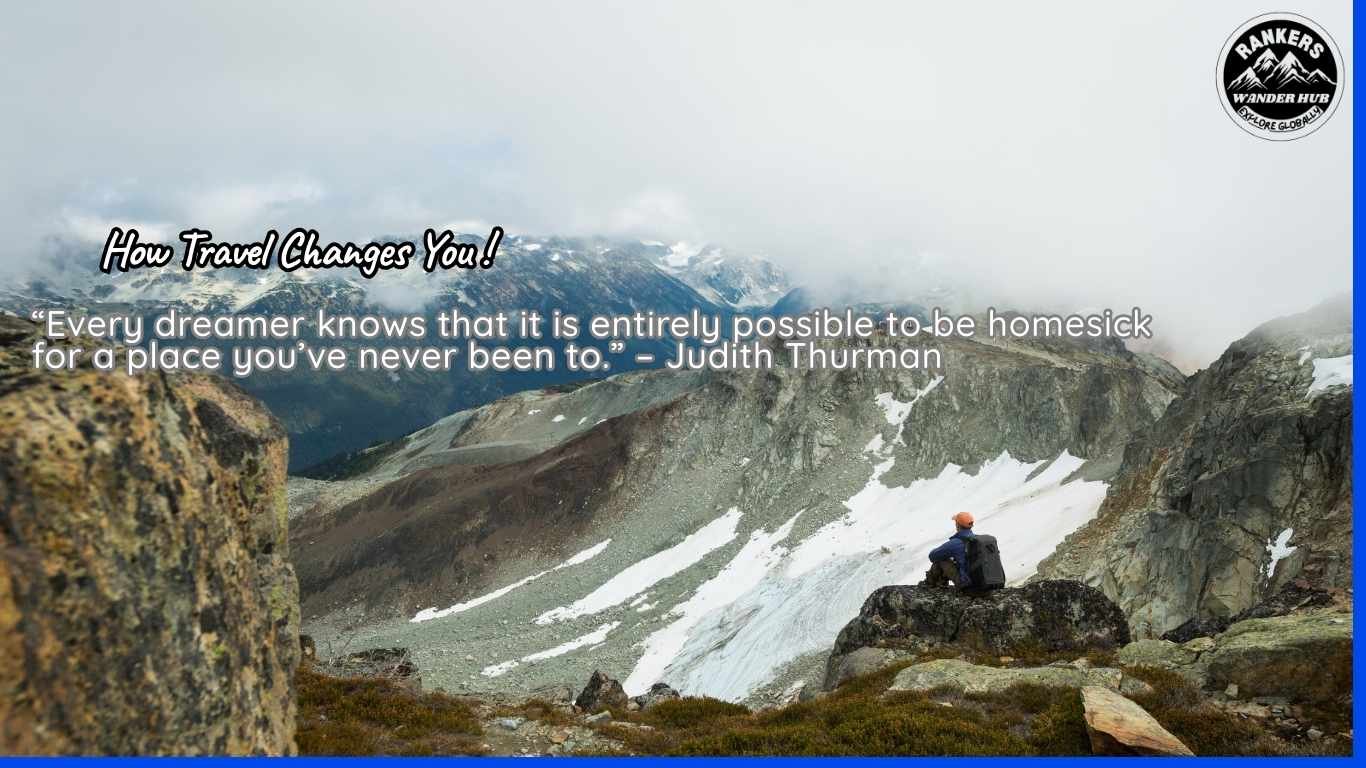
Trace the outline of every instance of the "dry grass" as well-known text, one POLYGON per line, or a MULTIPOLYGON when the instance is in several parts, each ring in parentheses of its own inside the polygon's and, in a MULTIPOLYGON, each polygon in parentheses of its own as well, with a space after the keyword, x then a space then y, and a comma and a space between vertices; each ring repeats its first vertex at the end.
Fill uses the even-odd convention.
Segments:
POLYGON ((1145 681, 1153 688, 1152 693, 1130 697, 1198 755, 1243 756, 1247 755, 1268 756, 1337 754, 1351 755, 1351 742, 1339 739, 1322 743, 1291 744, 1276 737, 1251 720, 1242 718, 1207 703, 1194 685, 1176 672, 1148 667, 1126 668, 1126 673, 1145 681))
MULTIPOLYGON (((924 659, 899 663, 872 674, 851 680, 826 697, 753 714, 736 705, 701 697, 662 703, 645 712, 613 714, 616 719, 650 727, 649 731, 616 723, 599 726, 600 732, 623 741, 637 754, 778 756, 783 755, 1019 755, 1024 756, 1089 755, 1090 746, 1079 692, 1021 683, 999 693, 967 695, 944 689, 921 693, 884 693, 897 672, 924 659)), ((1183 677, 1161 670, 1135 669, 1127 671, 1152 685, 1153 693, 1133 698, 1198 755, 1275 755, 1350 754, 1350 743, 1342 741, 1290 745, 1254 723, 1211 706, 1183 677)), ((1108 652, 1085 654, 1097 666, 1114 663, 1108 652)), ((1009 665, 1059 660, 1042 656, 1012 660, 1009 665)), ((1069 660, 1080 654, 1064 654, 1069 660)))
POLYGON ((304 664, 297 673, 298 707, 297 744, 302 755, 423 755, 482 754, 478 737, 482 732, 478 719, 466 702, 438 693, 414 694, 394 681, 382 678, 341 678, 322 674, 310 664, 304 664))
POLYGON ((850 681, 827 697, 754 714, 737 705, 706 698, 689 698, 661 703, 641 713, 618 713, 630 722, 651 726, 651 731, 610 723, 599 730, 628 744, 635 753, 663 755, 732 755, 755 756, 792 755, 1001 755, 1088 754, 1079 695, 1067 696, 1033 686, 1019 686, 1000 695, 964 698, 942 692, 882 694, 896 673, 910 661, 850 681))
MULTIPOLYGON (((632 753, 649 755, 828 756, 935 755, 1090 755, 1079 692, 1022 683, 996 694, 968 695, 949 690, 885 693, 896 673, 921 659, 905 661, 848 682, 827 696, 753 714, 743 706, 708 698, 686 698, 662 702, 643 712, 613 711, 613 721, 593 726, 601 734, 624 743, 632 753)), ((480 724, 468 702, 438 693, 414 694, 389 679, 327 677, 308 665, 299 671, 299 748, 304 755, 425 755, 481 753, 480 724)), ((1298 745, 1288 744, 1253 722, 1212 706, 1189 682, 1172 671, 1133 667, 1125 672, 1150 684, 1153 692, 1132 697, 1198 755, 1282 755, 1351 754, 1351 742, 1342 739, 1298 745)), ((561 726, 582 724, 576 717, 551 703, 533 699, 495 712, 561 726)), ((1092 663, 1105 662, 1101 654, 1092 663)))
POLYGON ((507 717, 518 716, 545 724, 564 727, 581 724, 580 720, 564 709, 543 699, 533 698, 515 705, 503 705, 495 708, 495 715, 499 717, 507 717))

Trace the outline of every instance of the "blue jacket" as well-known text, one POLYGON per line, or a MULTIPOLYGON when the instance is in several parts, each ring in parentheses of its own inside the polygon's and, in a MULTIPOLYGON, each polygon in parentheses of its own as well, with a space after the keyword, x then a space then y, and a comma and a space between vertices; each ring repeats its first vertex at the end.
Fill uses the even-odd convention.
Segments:
POLYGON ((971 529, 958 531, 946 542, 933 550, 929 553, 929 559, 933 564, 949 559, 957 564, 959 572, 959 587, 967 587, 970 583, 968 568, 965 539, 973 536, 971 529))

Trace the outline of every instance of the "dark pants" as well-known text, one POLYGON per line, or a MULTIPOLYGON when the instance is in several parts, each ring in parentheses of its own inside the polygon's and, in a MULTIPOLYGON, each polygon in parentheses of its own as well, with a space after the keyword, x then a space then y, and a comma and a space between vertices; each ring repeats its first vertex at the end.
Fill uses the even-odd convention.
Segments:
POLYGON ((960 576, 957 564, 951 560, 945 560, 932 564, 927 572, 923 584, 932 587, 957 587, 960 576))

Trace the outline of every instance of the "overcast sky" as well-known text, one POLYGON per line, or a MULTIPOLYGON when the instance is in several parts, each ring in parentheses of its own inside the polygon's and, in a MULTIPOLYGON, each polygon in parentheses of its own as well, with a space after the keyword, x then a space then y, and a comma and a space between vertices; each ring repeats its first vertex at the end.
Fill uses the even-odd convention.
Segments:
MULTIPOLYGON (((1273 144, 1235 127, 1218 102, 1213 74, 1221 45, 1241 22, 1269 8, 1260 1, 1212 3, 976 3, 458 3, 6 3, 0 14, 0 222, 11 234, 0 246, 0 265, 12 269, 54 234, 102 241, 111 223, 136 222, 173 243, 178 228, 200 225, 223 237, 254 238, 267 226, 315 226, 328 239, 369 237, 458 222, 483 222, 526 233, 596 233, 710 241, 767 254, 807 282, 917 287, 924 263, 961 275, 993 302, 1024 307, 1140 305, 1156 314, 1157 329, 1187 337, 1183 351, 1207 361, 1261 320, 1298 310, 1350 286, 1352 82, 1330 122, 1305 139, 1273 144)), ((1291 5, 1332 33, 1351 73, 1351 8, 1348 2, 1298 2, 1291 5)))

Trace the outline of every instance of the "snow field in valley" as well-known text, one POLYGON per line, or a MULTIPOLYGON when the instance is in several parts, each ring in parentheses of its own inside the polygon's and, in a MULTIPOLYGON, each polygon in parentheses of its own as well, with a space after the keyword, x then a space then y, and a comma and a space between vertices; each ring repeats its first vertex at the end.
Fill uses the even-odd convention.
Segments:
MULTIPOLYGON (((795 510, 753 530, 733 549, 744 514, 735 507, 690 532, 679 542, 585 585, 583 596, 534 615, 533 624, 545 628, 612 611, 595 629, 553 645, 564 636, 548 638, 547 648, 483 666, 481 676, 494 679, 520 667, 588 648, 626 661, 625 690, 635 696, 661 680, 686 693, 739 701, 775 679, 787 664, 810 654, 827 652, 841 628, 854 617, 871 591, 889 584, 917 583, 927 567, 927 553, 953 533, 951 515, 964 509, 975 513, 978 532, 997 536, 1011 584, 1023 582, 1066 535, 1094 517, 1106 492, 1105 483, 1067 479, 1085 463, 1065 451, 1048 461, 1023 462, 1004 452, 972 473, 950 463, 935 477, 917 480, 904 487, 889 487, 881 480, 895 465, 894 452, 912 408, 943 380, 937 378, 903 402, 884 392, 873 400, 897 434, 887 441, 880 432, 864 447, 871 464, 868 480, 843 503, 843 514, 793 540, 794 527, 805 511, 795 510), (706 564, 702 582, 652 613, 658 599, 649 598, 656 585, 698 564, 706 564), (714 557, 726 547, 726 559, 714 557)), ((606 540, 552 568, 450 608, 419 611, 412 623, 447 617, 494 600, 547 575, 593 558, 607 548, 606 540)))
POLYGON ((417 623, 458 614, 492 601, 551 573, 589 561, 607 548, 612 539, 608 539, 578 553, 556 566, 532 575, 506 586, 464 602, 456 604, 444 609, 429 608, 421 611, 411 618, 410 622, 417 623))
POLYGON ((1025 580, 1065 536, 1095 515, 1107 489, 1105 483, 1064 479, 1084 463, 1065 452, 1051 462, 1021 462, 1004 453, 972 475, 951 464, 935 478, 919 480, 906 487, 886 487, 880 479, 895 463, 890 458, 877 465, 867 485, 844 504, 849 512, 789 548, 783 545, 791 520, 772 535, 754 534, 755 548, 745 547, 717 576, 702 585, 690 599, 674 609, 678 619, 646 640, 645 652, 625 684, 633 696, 660 679, 687 693, 739 701, 772 678, 785 664, 805 654, 826 650, 872 591, 888 584, 917 583, 926 567, 928 551, 952 534, 951 514, 963 509, 975 510, 978 531, 996 536, 1001 543, 1005 568, 1013 584, 1025 580))

